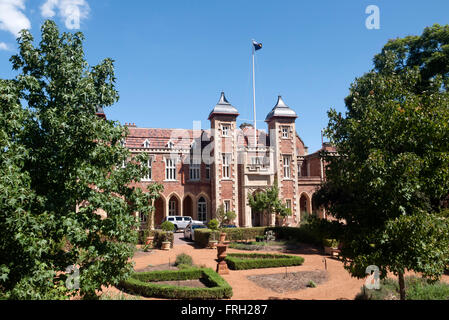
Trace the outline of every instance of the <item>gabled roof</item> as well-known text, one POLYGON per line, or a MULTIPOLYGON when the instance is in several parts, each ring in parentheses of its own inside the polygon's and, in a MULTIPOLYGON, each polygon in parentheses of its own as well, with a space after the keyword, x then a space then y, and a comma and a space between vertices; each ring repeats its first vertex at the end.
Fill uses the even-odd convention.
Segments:
POLYGON ((239 114, 236 108, 229 103, 225 96, 224 92, 221 92, 221 96, 218 103, 217 104, 213 109, 210 114, 208 119, 210 120, 211 119, 213 115, 218 114, 233 115, 238 116, 239 114))
POLYGON ((278 96, 278 100, 275 106, 274 107, 268 114, 265 121, 269 121, 270 120, 274 117, 293 118, 297 118, 298 117, 296 113, 296 112, 286 105, 281 96, 278 96))

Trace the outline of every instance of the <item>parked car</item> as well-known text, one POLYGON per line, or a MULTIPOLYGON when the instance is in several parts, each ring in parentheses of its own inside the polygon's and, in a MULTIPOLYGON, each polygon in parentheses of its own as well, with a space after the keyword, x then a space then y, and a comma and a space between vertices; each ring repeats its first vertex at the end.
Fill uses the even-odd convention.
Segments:
POLYGON ((196 240, 194 238, 195 229, 203 228, 207 228, 208 227, 201 222, 192 222, 185 228, 184 233, 184 237, 185 239, 189 239, 192 241, 196 240))
POLYGON ((167 216, 164 220, 164 221, 168 221, 174 224, 175 227, 174 232, 178 231, 179 230, 184 230, 187 226, 187 225, 193 221, 192 217, 188 216, 167 216))
POLYGON ((237 226, 235 225, 221 225, 221 228, 237 228, 237 226))

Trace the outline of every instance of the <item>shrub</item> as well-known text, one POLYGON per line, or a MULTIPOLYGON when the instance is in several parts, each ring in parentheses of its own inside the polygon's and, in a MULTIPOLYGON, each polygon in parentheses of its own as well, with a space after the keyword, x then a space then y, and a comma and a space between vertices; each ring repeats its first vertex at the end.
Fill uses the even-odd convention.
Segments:
POLYGON ((192 266, 193 264, 193 262, 192 257, 184 253, 177 255, 175 262, 175 266, 184 265, 192 266))
POLYGON ((170 270, 134 273, 130 278, 125 281, 120 282, 119 288, 131 293, 141 295, 147 297, 170 298, 175 299, 224 299, 232 297, 232 288, 223 278, 210 268, 191 268, 182 270, 170 270), (201 279, 207 287, 205 288, 184 287, 171 285, 158 284, 157 281, 193 280, 191 279, 201 279))
POLYGON ((161 248, 162 246, 162 242, 168 241, 171 242, 171 248, 173 248, 174 244, 174 236, 173 232, 169 231, 158 230, 154 230, 154 235, 153 246, 156 248, 161 248))
POLYGON ((215 231, 216 230, 218 230, 219 222, 217 219, 213 219, 211 220, 210 220, 208 224, 208 228, 215 231))
POLYGON ((316 288, 317 287, 316 283, 312 280, 310 280, 307 286, 308 287, 312 288, 316 288))
MULTIPOLYGON (((413 276, 405 278, 406 296, 406 300, 449 300, 449 285, 442 282, 437 282, 433 283, 425 279, 413 276)), ((367 289, 363 286, 360 293, 354 298, 357 300, 399 300, 400 297, 399 292, 399 285, 397 281, 388 278, 381 281, 380 289, 377 290, 373 289, 367 289)))
POLYGON ((304 258, 297 256, 289 255, 271 254, 249 253, 231 253, 227 255, 225 260, 231 270, 237 270, 254 269, 261 268, 278 267, 289 266, 293 266, 302 265, 304 261, 304 258))
MULTIPOLYGON (((263 236, 267 227, 256 227, 254 228, 230 228, 222 229, 222 232, 226 233, 227 240, 231 241, 242 240, 255 239, 256 236, 263 236)), ((195 229, 195 241, 199 246, 203 247, 207 247, 208 243, 209 243, 209 239, 213 238, 214 234, 213 233, 214 231, 210 229, 195 229)), ((217 234, 219 233, 215 233, 215 239, 218 239, 217 234)))
POLYGON ((160 226, 163 231, 174 231, 175 229, 175 227, 173 223, 169 221, 166 221, 162 223, 161 226, 160 226))
POLYGON ((328 247, 334 248, 338 247, 339 243, 336 239, 323 239, 323 246, 328 247))

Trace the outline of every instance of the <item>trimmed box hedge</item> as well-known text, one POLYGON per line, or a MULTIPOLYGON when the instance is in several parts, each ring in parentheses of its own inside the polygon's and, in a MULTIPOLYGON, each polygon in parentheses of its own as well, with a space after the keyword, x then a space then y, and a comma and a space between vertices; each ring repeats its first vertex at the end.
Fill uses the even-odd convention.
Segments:
POLYGON ((250 253, 229 253, 225 259, 226 262, 229 268, 233 270, 241 270, 263 268, 277 267, 294 266, 302 265, 305 259, 299 256, 290 255, 272 254, 250 253))
POLYGON ((120 282, 118 287, 130 293, 140 295, 147 297, 152 297, 174 299, 226 299, 231 298, 233 294, 231 286, 219 275, 213 270, 209 268, 189 268, 191 269, 142 272, 134 273, 131 277, 124 281, 120 282), (202 279, 207 288, 203 288, 158 284, 157 281, 162 281, 193 280, 195 279, 202 279))
MULTIPOLYGON (((255 227, 251 228, 226 228, 222 229, 222 232, 226 233, 226 240, 228 241, 245 240, 254 239, 258 236, 264 236, 267 227, 255 227)), ((195 229, 195 233, 194 237, 197 244, 202 247, 207 247, 210 238, 213 231, 210 229, 206 229, 195 229)), ((219 239, 217 235, 216 240, 219 239)))

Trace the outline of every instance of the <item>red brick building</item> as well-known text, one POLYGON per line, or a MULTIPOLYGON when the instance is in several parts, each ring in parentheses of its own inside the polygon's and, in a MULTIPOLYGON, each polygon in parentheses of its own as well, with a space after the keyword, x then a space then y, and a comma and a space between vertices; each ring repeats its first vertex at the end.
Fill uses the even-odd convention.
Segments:
MULTIPOLYGON (((230 104, 222 93, 219 101, 209 114, 210 129, 168 129, 140 128, 127 123, 130 133, 124 143, 133 155, 143 152, 149 153, 150 159, 147 165, 151 168, 151 174, 140 182, 142 186, 155 182, 164 184, 164 191, 155 204, 154 222, 157 227, 167 215, 176 215, 191 216, 196 220, 208 221, 215 217, 216 210, 222 204, 227 211, 233 211, 238 215, 235 222, 238 226, 247 227, 274 224, 273 217, 267 219, 260 214, 252 211, 248 204, 247 195, 270 187, 277 181, 280 191, 280 196, 291 209, 294 215, 285 222, 290 225, 295 225, 299 222, 302 212, 318 211, 313 207, 311 199, 314 192, 324 178, 324 165, 318 151, 310 154, 296 130, 295 122, 297 115, 279 96, 276 104, 266 118, 268 131, 258 130, 256 136, 253 127, 237 128, 236 121, 239 115, 238 110, 230 104)), ((333 151, 329 145, 323 144, 323 148, 329 151, 333 151)), ((324 217, 324 211, 319 211, 319 215, 324 217)))

